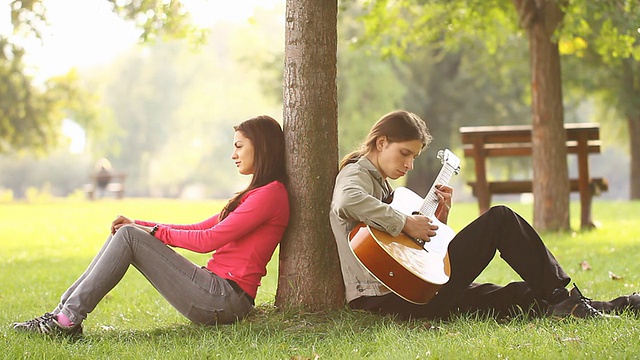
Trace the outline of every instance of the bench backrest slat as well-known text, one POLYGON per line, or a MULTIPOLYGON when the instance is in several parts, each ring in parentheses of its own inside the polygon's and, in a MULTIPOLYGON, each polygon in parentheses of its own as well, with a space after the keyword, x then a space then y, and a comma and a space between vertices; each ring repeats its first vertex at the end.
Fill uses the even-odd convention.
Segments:
MULTIPOLYGON (((493 143, 484 145, 485 156, 490 157, 522 156, 532 156, 532 148, 531 143, 518 143, 502 144, 493 143)), ((596 154, 601 152, 601 140, 589 140, 587 146, 587 153, 592 154, 596 154)), ((578 154, 580 151, 577 141, 567 141, 567 154, 578 154)), ((475 153, 474 145, 464 145, 463 148, 465 157, 473 157, 475 153)))
MULTIPOLYGON (((515 125, 513 126, 488 126, 466 127, 461 127, 460 131, 463 144, 473 144, 479 142, 485 144, 500 143, 498 144, 515 143, 531 143, 531 125, 515 125)), ((586 140, 599 140, 599 124, 595 123, 573 123, 564 125, 567 132, 567 141, 575 141, 586 137, 586 140)))

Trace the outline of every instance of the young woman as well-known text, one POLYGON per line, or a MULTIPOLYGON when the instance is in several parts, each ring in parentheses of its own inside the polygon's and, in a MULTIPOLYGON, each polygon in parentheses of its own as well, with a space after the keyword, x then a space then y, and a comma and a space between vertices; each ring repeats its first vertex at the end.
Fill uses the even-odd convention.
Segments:
MULTIPOLYGON (((603 312, 640 309, 640 295, 623 296, 609 302, 592 301, 583 297, 577 288, 567 290, 570 279, 534 230, 525 220, 505 206, 493 207, 459 232, 450 243, 448 250, 451 269, 450 279, 426 305, 417 305, 407 301, 389 290, 358 261, 349 246, 349 232, 360 222, 395 236, 403 232, 412 238, 423 239, 434 236, 439 230, 428 217, 421 215, 406 215, 394 209, 383 200, 389 197, 392 191, 387 179, 398 179, 412 169, 414 160, 428 144, 431 139, 423 120, 414 114, 404 111, 394 111, 384 116, 374 125, 360 149, 347 155, 341 163, 335 186, 330 214, 331 225, 337 244, 348 304, 352 308, 387 314, 394 314, 401 317, 444 318, 456 313, 473 312, 497 316, 507 316, 524 311, 534 315, 544 315, 586 317, 604 317, 603 312), (496 251, 524 280, 503 286, 472 283, 494 257, 496 251)), ((453 193, 451 186, 439 185, 436 191, 439 201, 435 213, 437 219, 446 225, 453 193)))
POLYGON ((177 310, 194 323, 203 324, 221 324, 232 323, 246 316, 251 311, 261 278, 266 274, 266 266, 281 238, 289 219, 288 193, 285 187, 284 138, 280 125, 271 117, 261 116, 244 121, 235 128, 233 159, 240 174, 253 176, 248 187, 231 198, 221 212, 201 222, 189 225, 175 225, 135 220, 119 215, 111 225, 111 235, 85 272, 62 296, 59 305, 51 312, 29 321, 12 324, 15 330, 49 334, 78 335, 82 333, 82 322, 101 300, 122 278, 131 264, 139 270, 151 283, 177 310), (197 266, 170 248, 170 246, 202 253, 216 251, 204 267, 197 266))

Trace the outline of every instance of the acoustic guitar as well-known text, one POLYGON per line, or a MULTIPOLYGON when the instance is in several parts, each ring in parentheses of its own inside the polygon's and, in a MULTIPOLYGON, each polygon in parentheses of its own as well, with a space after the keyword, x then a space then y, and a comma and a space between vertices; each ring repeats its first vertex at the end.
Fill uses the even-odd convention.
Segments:
POLYGON ((402 298, 414 304, 426 304, 449 279, 451 269, 448 254, 448 245, 456 234, 453 230, 434 216, 439 201, 435 191, 437 185, 447 185, 452 176, 460 172, 460 159, 447 149, 438 151, 438 157, 443 165, 430 190, 424 198, 407 188, 399 187, 393 193, 393 199, 389 206, 407 215, 421 214, 430 218, 438 227, 435 236, 424 240, 410 237, 402 233, 395 237, 385 232, 361 223, 352 230, 349 235, 351 249, 358 260, 372 275, 388 288, 402 298))

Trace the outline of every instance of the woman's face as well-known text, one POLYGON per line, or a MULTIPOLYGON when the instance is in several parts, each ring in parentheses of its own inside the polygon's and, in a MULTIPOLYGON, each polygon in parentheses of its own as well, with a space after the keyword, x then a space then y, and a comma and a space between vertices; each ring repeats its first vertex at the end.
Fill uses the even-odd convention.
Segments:
POLYGON ((252 141, 246 137, 244 135, 241 131, 236 131, 234 135, 234 150, 232 155, 232 159, 238 169, 239 173, 245 175, 249 175, 254 173, 254 149, 252 141))
POLYGON ((405 175, 408 171, 413 169, 413 164, 415 159, 420 153, 422 149, 422 142, 419 140, 413 140, 402 142, 389 142, 386 137, 380 137, 376 143, 377 154, 374 163, 383 176, 395 180, 405 175))

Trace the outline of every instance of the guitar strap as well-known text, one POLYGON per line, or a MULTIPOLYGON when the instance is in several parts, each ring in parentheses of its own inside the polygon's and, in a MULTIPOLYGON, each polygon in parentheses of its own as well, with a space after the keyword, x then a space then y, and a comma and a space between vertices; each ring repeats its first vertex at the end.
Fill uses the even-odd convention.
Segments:
POLYGON ((387 194, 382 200, 383 203, 390 204, 393 200, 394 195, 393 190, 387 179, 384 179, 383 187, 387 189, 385 189, 387 193, 387 194))

